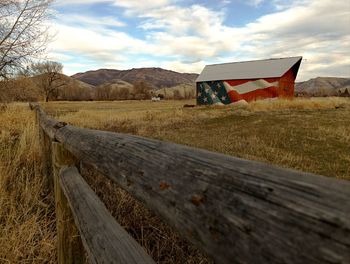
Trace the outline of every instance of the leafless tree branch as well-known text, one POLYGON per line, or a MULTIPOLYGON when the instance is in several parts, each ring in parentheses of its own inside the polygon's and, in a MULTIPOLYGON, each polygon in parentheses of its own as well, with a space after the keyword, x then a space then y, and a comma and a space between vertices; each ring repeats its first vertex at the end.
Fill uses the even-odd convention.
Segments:
POLYGON ((49 28, 46 23, 48 16, 48 8, 52 1, 53 0, 1 0, 0 3, 0 80, 10 77, 20 68, 26 65, 33 57, 37 57, 44 52, 47 43, 49 39, 49 28))
POLYGON ((63 65, 61 63, 50 61, 46 61, 44 62, 40 62, 32 64, 31 70, 33 75, 35 75, 37 79, 37 84, 44 94, 46 103, 50 99, 55 99, 58 95, 59 88, 67 84, 66 83, 62 76, 63 65))

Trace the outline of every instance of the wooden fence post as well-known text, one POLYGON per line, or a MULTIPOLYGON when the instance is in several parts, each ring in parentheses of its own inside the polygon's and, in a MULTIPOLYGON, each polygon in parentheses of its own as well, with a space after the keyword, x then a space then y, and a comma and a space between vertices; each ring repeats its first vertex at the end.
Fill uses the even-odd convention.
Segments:
POLYGON ((85 263, 85 253, 83 245, 70 208, 67 200, 60 185, 59 176, 60 169, 65 165, 75 165, 76 160, 63 146, 63 145, 57 142, 52 142, 52 163, 54 179, 55 200, 56 214, 56 222, 58 238, 58 244, 57 248, 58 252, 58 263, 63 264, 78 263, 85 263))
POLYGON ((52 158, 52 147, 51 140, 46 134, 40 126, 39 127, 39 134, 41 145, 42 156, 43 164, 43 170, 44 184, 46 191, 53 191, 54 189, 53 169, 52 158))
POLYGON ((31 105, 31 108, 35 110, 35 118, 36 124, 38 128, 40 148, 42 160, 43 168, 43 176, 44 190, 46 193, 53 190, 54 187, 52 169, 52 163, 51 144, 51 140, 50 138, 45 132, 41 126, 40 119, 40 113, 39 108, 35 108, 35 106, 31 105))

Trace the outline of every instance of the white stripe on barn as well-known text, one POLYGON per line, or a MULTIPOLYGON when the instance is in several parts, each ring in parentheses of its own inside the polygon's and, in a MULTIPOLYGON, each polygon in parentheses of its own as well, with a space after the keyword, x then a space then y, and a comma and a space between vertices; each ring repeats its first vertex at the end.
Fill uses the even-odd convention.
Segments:
POLYGON ((225 81, 223 82, 227 92, 234 90, 240 94, 242 94, 246 93, 260 89, 263 89, 274 86, 278 86, 278 81, 277 81, 270 83, 263 79, 261 79, 254 81, 250 81, 239 85, 233 86, 232 86, 225 81))

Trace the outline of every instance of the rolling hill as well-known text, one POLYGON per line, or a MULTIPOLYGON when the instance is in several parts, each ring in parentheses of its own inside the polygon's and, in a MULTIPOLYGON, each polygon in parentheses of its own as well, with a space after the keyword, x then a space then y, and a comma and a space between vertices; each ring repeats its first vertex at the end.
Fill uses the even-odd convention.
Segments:
POLYGON ((114 79, 97 86, 98 87, 111 87, 113 89, 119 88, 117 89, 124 88, 133 89, 133 85, 130 83, 129 82, 118 79, 114 79))
POLYGON ((181 73, 160 68, 135 68, 128 70, 123 70, 101 69, 92 71, 88 71, 83 73, 78 73, 70 77, 95 86, 100 85, 106 83, 113 83, 113 80, 119 80, 127 82, 132 84, 136 81, 146 81, 153 89, 158 88, 171 87, 183 84, 189 83, 193 83, 196 78, 197 78, 198 74, 188 73, 181 73))
POLYGON ((295 86, 295 94, 303 94, 313 96, 326 96, 339 95, 340 93, 344 93, 346 89, 350 92, 350 78, 325 77, 317 77, 304 82, 296 83, 295 86))

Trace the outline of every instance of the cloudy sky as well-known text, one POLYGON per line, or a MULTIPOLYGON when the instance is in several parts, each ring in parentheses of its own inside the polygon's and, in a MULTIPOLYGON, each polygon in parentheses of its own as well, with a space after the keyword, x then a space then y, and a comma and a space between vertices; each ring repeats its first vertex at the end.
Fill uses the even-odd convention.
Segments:
POLYGON ((160 67, 181 72, 191 72, 200 73, 206 64, 303 55, 303 60, 298 79, 300 81, 319 76, 337 76, 350 77, 350 1, 346 0, 208 0, 201 1, 193 0, 56 0, 54 25, 55 37, 49 48, 50 53, 49 58, 64 63, 64 74, 71 75, 78 72, 102 68, 125 69, 144 67, 160 67))

